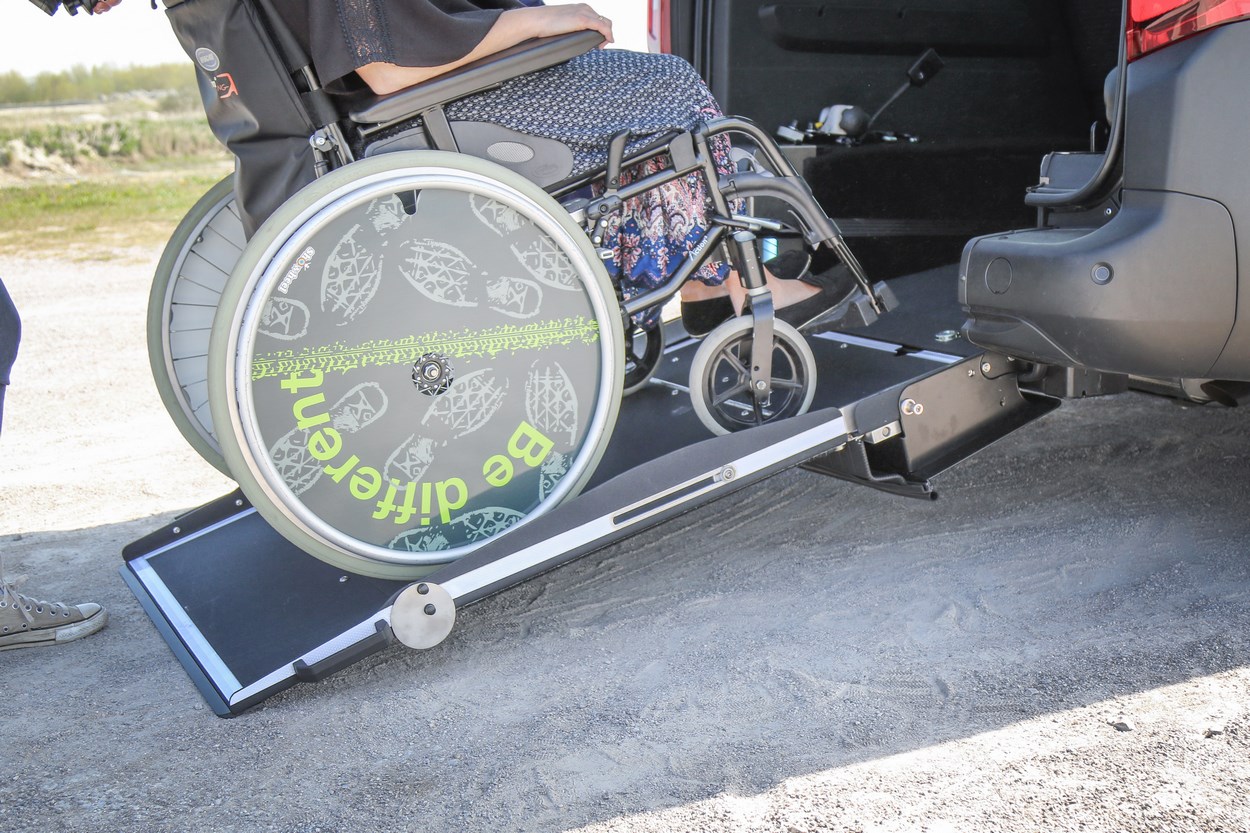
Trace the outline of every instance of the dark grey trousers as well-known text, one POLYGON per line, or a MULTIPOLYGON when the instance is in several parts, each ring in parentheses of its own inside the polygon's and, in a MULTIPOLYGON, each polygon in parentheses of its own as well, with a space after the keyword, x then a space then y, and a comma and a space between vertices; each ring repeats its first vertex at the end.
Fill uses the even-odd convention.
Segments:
POLYGON ((1 279, 0 281, 0 424, 2 424, 4 395, 10 380, 10 371, 16 357, 21 330, 17 311, 1 279))

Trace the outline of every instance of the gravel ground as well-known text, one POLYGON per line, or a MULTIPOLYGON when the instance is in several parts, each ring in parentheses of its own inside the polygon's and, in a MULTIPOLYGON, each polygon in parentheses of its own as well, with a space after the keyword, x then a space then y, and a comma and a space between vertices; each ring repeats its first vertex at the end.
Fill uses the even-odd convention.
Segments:
POLYGON ((155 251, 133 250, 105 262, 3 260, 0 269, 27 323, 0 446, 0 547, 36 596, 106 604, 113 618, 101 634, 61 647, 0 653, 1 830, 150 831, 547 831, 1250 831, 1250 514, 1247 501, 1250 448, 1241 413, 1134 395, 1072 403, 974 458, 940 479, 941 500, 926 505, 799 471, 786 473, 464 611, 450 640, 426 653, 390 648, 320 685, 296 687, 233 721, 213 717, 117 574, 122 546, 231 485, 188 450, 163 412, 147 372, 142 320, 155 251))

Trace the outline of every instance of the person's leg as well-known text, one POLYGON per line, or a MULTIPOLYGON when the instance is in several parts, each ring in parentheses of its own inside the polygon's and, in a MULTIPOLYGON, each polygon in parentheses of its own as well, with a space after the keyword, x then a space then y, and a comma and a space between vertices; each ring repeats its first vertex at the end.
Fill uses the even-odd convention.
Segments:
MULTIPOLYGON (((0 651, 72 641, 100 630, 107 622, 107 613, 100 605, 93 603, 74 605, 40 600, 16 591, 23 579, 10 579, 5 568, 3 552, 0 552, 0 651)), ((3 417, 3 403, 20 338, 20 322, 15 306, 4 285, 0 279, 0 424, 3 417)))
POLYGON ((1 279, 0 281, 0 426, 2 426, 3 416, 4 395, 10 380, 10 371, 15 360, 20 337, 20 320, 15 306, 1 279))

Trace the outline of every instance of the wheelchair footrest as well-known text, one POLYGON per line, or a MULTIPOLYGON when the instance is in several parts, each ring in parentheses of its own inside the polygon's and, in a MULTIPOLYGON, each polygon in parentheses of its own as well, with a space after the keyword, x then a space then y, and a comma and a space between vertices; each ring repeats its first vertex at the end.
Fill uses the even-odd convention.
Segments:
MULTIPOLYGON (((880 317, 869 297, 863 290, 858 290, 845 301, 801 328, 802 332, 808 335, 826 331, 862 328, 874 323, 880 317)), ((874 284, 873 290, 881 302, 883 310, 887 312, 894 310, 899 304, 897 297, 884 281, 874 284)))

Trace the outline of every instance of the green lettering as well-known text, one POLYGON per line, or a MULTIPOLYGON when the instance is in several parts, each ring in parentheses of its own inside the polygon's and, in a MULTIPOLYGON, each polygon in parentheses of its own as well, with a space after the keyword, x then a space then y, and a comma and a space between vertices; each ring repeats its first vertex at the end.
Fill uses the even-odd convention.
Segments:
POLYGON ((312 369, 309 377, 300 377, 295 373, 291 373, 288 378, 280 383, 280 386, 293 394, 304 388, 320 386, 323 381, 323 374, 321 370, 317 369, 312 369))
POLYGON ((490 485, 497 487, 505 486, 513 478, 514 468, 510 460, 502 455, 494 455, 485 462, 483 469, 483 474, 490 485))
POLYGON ((398 483, 392 479, 388 486, 386 496, 377 503, 377 509, 372 516, 375 519, 382 519, 386 517, 397 508, 394 503, 398 488, 398 483))
POLYGON ((396 515, 394 522, 401 525, 407 524, 416 512, 415 504, 417 483, 412 482, 408 482, 404 488, 404 499, 396 508, 396 515))
POLYGON ((379 493, 382 482, 382 476, 375 468, 362 466, 353 475, 349 484, 349 488, 352 495, 359 500, 371 500, 379 493))
POLYGON ((330 421, 329 413, 323 410, 319 413, 311 417, 306 416, 305 412, 307 408, 324 403, 326 395, 319 393, 302 398, 296 402, 292 409, 297 421, 296 430, 306 430, 314 426, 330 421))
POLYGON ((337 430, 331 427, 315 430, 309 437, 306 447, 313 458, 321 462, 326 462, 334 458, 340 451, 342 447, 341 436, 337 430))
POLYGON ((466 484, 462 479, 453 477, 447 480, 441 481, 435 485, 439 506, 440 518, 444 524, 450 523, 452 511, 460 509, 468 502, 468 492, 466 484), (449 500, 449 491, 454 487, 459 495, 453 500, 449 500))
POLYGON ((324 467, 324 471, 331 476, 335 483, 341 483, 346 474, 357 466, 360 461, 357 455, 352 455, 340 466, 337 467, 328 465, 324 467))
POLYGON ((553 448, 554 443, 526 421, 522 421, 508 442, 508 452, 513 458, 524 461, 527 465, 534 467, 538 466, 553 448))

